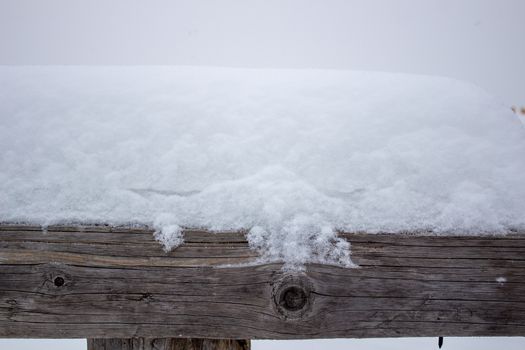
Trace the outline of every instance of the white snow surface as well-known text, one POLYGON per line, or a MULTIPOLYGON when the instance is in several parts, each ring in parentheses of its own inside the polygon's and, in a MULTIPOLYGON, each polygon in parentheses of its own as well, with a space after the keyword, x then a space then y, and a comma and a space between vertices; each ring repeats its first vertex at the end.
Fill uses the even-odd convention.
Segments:
POLYGON ((156 236, 169 250, 182 242, 181 226, 214 230, 248 230, 249 243, 268 261, 283 261, 297 268, 308 261, 352 266, 348 243, 337 237, 337 230, 378 232, 429 231, 439 234, 498 234, 525 227, 525 128, 513 112, 476 86, 447 78, 364 72, 317 70, 264 70, 182 67, 0 67, 0 221, 40 224, 73 223, 144 224, 156 227, 156 236))

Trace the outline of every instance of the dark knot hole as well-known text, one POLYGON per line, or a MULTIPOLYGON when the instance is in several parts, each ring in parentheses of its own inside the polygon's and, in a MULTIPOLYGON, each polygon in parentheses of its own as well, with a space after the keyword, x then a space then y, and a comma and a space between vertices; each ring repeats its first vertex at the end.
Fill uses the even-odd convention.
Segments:
POLYGON ((54 279, 54 285, 58 287, 60 287, 64 285, 65 281, 63 277, 62 277, 59 276, 54 279))
POLYGON ((300 310, 305 307, 308 297, 304 289, 300 287, 296 286, 291 286, 282 291, 280 299, 279 304, 284 308, 289 311, 296 311, 300 310))

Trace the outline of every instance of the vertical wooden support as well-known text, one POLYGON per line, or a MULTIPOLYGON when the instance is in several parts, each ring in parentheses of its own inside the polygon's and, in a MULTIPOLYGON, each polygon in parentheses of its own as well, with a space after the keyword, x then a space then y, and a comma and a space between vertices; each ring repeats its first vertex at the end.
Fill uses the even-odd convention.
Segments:
POLYGON ((88 350, 250 350, 250 340, 218 339, 205 339, 183 338, 96 338, 87 340, 88 350))

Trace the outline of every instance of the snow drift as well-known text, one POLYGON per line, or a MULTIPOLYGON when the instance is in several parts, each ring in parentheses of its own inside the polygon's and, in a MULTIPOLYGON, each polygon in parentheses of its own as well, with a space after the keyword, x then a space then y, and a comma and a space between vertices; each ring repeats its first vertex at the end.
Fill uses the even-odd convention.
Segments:
POLYGON ((308 261, 351 266, 347 242, 337 237, 336 231, 400 232, 411 231, 451 234, 496 234, 525 228, 525 129, 513 112, 476 86, 445 78, 342 71, 294 70, 258 70, 179 67, 1 67, 0 72, 0 221, 43 224, 72 223, 147 224, 157 228, 156 236, 169 250, 182 242, 182 227, 195 227, 213 230, 249 230, 248 241, 267 260, 288 262, 288 266, 300 266, 308 261))

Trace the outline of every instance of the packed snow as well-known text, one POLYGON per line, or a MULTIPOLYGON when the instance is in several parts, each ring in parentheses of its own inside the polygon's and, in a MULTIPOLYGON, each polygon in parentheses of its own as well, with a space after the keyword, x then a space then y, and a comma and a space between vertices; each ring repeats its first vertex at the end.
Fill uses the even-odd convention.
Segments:
POLYGON ((525 128, 512 111, 476 86, 447 78, 378 73, 320 70, 264 70, 182 67, 0 67, 0 221, 47 225, 61 223, 105 223, 119 225, 151 224, 167 250, 183 242, 182 228, 203 228, 215 231, 247 229, 249 243, 268 261, 283 261, 292 267, 314 262, 352 266, 348 242, 339 238, 336 231, 399 232, 423 232, 435 234, 500 234, 525 228, 525 128))

